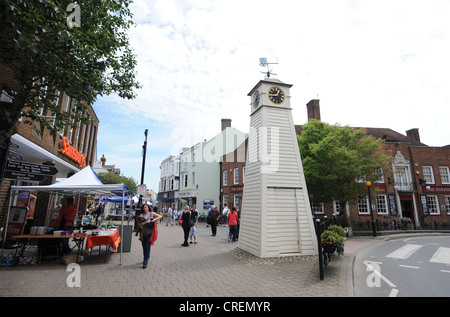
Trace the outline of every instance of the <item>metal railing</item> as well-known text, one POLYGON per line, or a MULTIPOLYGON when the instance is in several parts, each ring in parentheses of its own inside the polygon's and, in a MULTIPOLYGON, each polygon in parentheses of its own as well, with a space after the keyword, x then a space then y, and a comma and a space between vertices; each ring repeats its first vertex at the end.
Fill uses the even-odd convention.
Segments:
MULTIPOLYGON (((417 222, 413 220, 409 219, 399 219, 383 220, 375 219, 375 227, 377 232, 388 231, 450 231, 450 223, 446 222, 432 221, 427 221, 417 222)), ((368 231, 372 230, 372 226, 371 221, 367 220, 366 222, 352 222, 352 228, 354 232, 368 231)))

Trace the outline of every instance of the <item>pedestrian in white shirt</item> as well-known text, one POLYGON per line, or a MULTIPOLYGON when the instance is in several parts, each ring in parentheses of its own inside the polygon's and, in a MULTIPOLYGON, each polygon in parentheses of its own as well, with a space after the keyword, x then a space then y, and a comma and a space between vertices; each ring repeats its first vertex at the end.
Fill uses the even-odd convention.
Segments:
POLYGON ((222 213, 223 215, 223 216, 227 217, 230 210, 227 206, 227 204, 224 204, 224 208, 222 213))
MULTIPOLYGON (((173 217, 173 210, 175 209, 172 209, 170 206, 167 213, 168 218, 166 224, 167 227, 170 221, 171 226, 175 225, 174 224, 173 217)), ((173 208, 175 208, 175 207, 173 204, 173 208)))

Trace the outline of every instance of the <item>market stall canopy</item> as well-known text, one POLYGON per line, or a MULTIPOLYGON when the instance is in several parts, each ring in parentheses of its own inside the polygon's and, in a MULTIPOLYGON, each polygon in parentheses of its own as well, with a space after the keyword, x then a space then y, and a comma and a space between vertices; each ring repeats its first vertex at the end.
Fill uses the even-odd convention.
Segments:
MULTIPOLYGON (((107 202, 120 203, 122 202, 122 197, 116 196, 112 197, 107 198, 107 202)), ((126 199, 125 197, 125 203, 127 203, 127 205, 130 200, 128 196, 126 199)))
POLYGON ((126 184, 103 184, 96 174, 90 166, 87 166, 72 176, 68 178, 51 185, 41 186, 11 186, 11 191, 29 191, 52 192, 67 194, 103 195, 110 196, 116 195, 117 196, 129 196, 133 195, 131 190, 126 184))

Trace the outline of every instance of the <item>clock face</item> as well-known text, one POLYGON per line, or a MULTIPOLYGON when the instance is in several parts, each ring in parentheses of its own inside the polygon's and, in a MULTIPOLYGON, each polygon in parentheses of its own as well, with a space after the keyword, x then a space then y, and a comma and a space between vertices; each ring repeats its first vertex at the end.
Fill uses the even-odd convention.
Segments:
POLYGON ((256 108, 259 104, 260 98, 260 94, 258 90, 254 93, 253 97, 252 106, 256 108))
POLYGON ((285 96, 284 92, 281 88, 277 87, 271 87, 268 92, 268 96, 271 101, 276 104, 280 104, 285 101, 285 96))

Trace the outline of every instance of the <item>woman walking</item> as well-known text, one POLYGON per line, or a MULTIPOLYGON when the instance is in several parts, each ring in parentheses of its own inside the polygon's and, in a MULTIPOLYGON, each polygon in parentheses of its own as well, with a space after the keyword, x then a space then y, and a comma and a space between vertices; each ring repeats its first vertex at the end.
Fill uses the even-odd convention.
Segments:
POLYGON ((188 240, 190 229, 190 221, 191 213, 190 208, 187 204, 184 208, 184 210, 181 218, 182 220, 182 225, 181 223, 184 233, 184 243, 180 246, 189 247, 188 240))
POLYGON ((235 207, 233 207, 231 211, 228 215, 228 219, 229 221, 228 226, 229 224, 229 231, 228 242, 236 242, 237 232, 238 218, 238 214, 235 207))
POLYGON ((154 228, 157 224, 157 222, 162 216, 150 210, 150 205, 144 204, 142 208, 143 213, 138 217, 139 225, 141 232, 141 240, 143 249, 143 253, 144 259, 142 268, 146 268, 148 264, 150 257, 150 253, 152 241, 151 240, 153 230, 157 230, 154 228))

